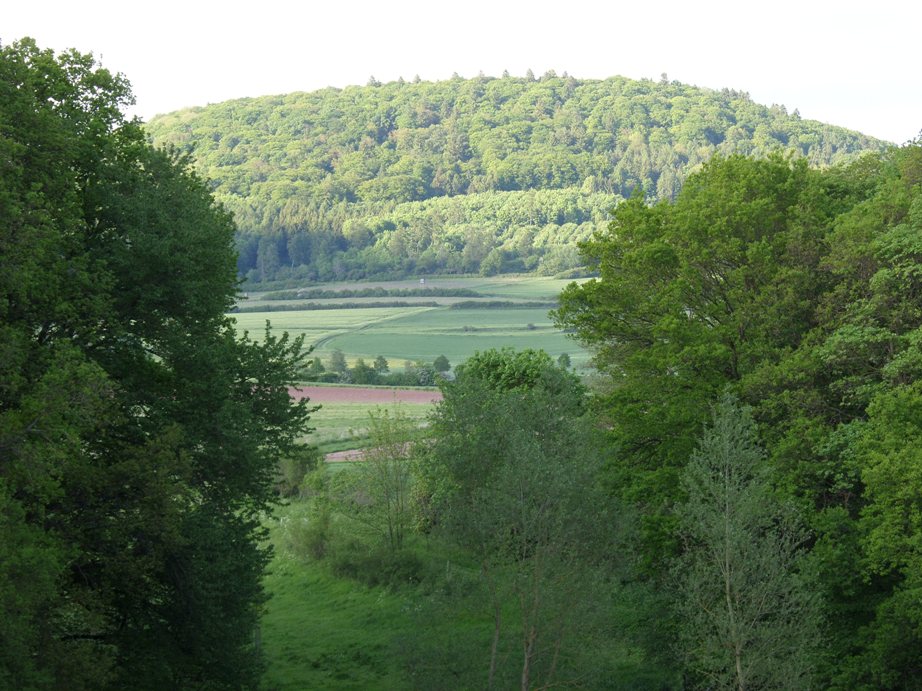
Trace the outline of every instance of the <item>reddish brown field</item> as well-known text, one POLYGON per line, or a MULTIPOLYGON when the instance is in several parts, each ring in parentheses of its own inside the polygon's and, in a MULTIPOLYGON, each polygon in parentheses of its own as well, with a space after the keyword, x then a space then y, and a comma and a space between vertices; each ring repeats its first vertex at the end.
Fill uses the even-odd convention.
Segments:
POLYGON ((293 398, 300 399, 306 396, 313 403, 359 403, 382 404, 395 402, 408 403, 430 403, 442 400, 442 392, 435 390, 424 390, 391 388, 331 387, 304 386, 296 388, 292 387, 288 390, 293 398))

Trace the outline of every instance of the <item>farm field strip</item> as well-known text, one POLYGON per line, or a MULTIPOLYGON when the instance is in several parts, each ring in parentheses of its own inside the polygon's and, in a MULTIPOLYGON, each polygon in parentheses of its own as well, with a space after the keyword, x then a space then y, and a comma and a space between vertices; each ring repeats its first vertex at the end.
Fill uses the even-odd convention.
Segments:
POLYGON ((400 404, 402 405, 419 404, 429 405, 442 399, 442 392, 436 389, 419 389, 380 387, 358 387, 316 386, 305 385, 289 388, 289 392, 292 397, 298 399, 308 397, 313 404, 348 403, 362 405, 400 404))
MULTIPOLYGON (((439 355, 445 355, 454 366, 478 351, 503 347, 544 349, 554 358, 566 352, 575 367, 585 367, 589 359, 588 353, 552 324, 548 307, 476 309, 450 309, 447 301, 466 301, 474 298, 434 298, 447 302, 441 307, 387 307, 238 313, 231 315, 236 319, 238 330, 248 330, 253 338, 260 339, 268 319, 275 333, 286 331, 293 336, 305 335, 305 345, 314 347, 313 357, 319 357, 325 364, 334 349, 341 349, 351 367, 359 357, 368 363, 380 354, 389 360, 392 369, 399 369, 406 360, 431 362, 439 355)), ((426 288, 470 288, 486 296, 479 301, 514 301, 527 304, 529 300, 551 301, 570 280, 532 277, 427 279, 426 288)), ((367 289, 378 286, 393 289, 420 288, 417 281, 326 284, 316 287, 323 290, 367 289)), ((342 302, 389 300, 389 298, 343 298, 342 302)), ((405 297, 401 299, 410 302, 421 298, 405 297)), ((251 293, 251 298, 259 298, 259 293, 251 293)))
MULTIPOLYGON (((567 279, 533 276, 505 276, 483 277, 476 276, 454 277, 426 277, 426 281, 423 285, 417 280, 411 279, 396 281, 343 281, 303 287, 307 290, 315 289, 331 291, 360 290, 383 288, 387 290, 466 289, 479 292, 484 298, 495 299, 499 297, 506 299, 518 298, 525 300, 555 300, 562 289, 575 280, 578 283, 587 279, 567 279)), ((276 301, 263 301, 263 296, 268 292, 276 292, 293 288, 274 288, 270 291, 247 291, 248 299, 240 304, 272 303, 276 301)), ((401 298, 366 298, 371 301, 397 299, 401 298)), ((436 298, 431 299, 446 299, 465 300, 474 298, 436 298)), ((336 298, 349 301, 357 301, 361 298, 336 298)), ((408 299, 429 299, 419 297, 407 298, 408 299)))
MULTIPOLYGON (((297 308, 312 305, 334 306, 339 305, 374 305, 378 303, 404 303, 409 306, 422 302, 433 302, 441 306, 450 306, 457 303, 476 302, 487 303, 499 300, 525 305, 530 303, 554 300, 554 296, 524 297, 509 295, 482 295, 478 297, 436 296, 353 297, 309 298, 276 300, 250 299, 240 303, 240 307, 246 308, 247 312, 240 312, 234 314, 248 314, 260 309, 267 312, 275 310, 281 311, 280 306, 297 308)), ((293 311, 323 311, 302 309, 293 311)))
POLYGON ((306 345, 313 345, 342 333, 365 328, 378 323, 433 309, 424 307, 406 308, 391 308, 348 309, 309 311, 290 311, 238 313, 230 315, 235 319, 238 332, 248 331, 254 340, 262 340, 266 321, 270 322, 272 330, 277 334, 286 331, 293 337, 304 334, 306 345))

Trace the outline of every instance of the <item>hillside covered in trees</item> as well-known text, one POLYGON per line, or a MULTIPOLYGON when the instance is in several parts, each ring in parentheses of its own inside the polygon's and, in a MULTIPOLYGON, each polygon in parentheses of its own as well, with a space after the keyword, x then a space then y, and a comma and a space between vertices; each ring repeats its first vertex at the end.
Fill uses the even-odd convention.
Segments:
POLYGON ((612 207, 640 187, 649 199, 673 200, 687 176, 716 154, 762 156, 781 150, 819 167, 849 161, 865 150, 881 150, 885 143, 850 131, 801 118, 779 106, 760 106, 742 92, 698 88, 667 80, 583 80, 548 73, 541 77, 457 78, 442 82, 400 81, 269 97, 235 100, 156 117, 146 127, 154 143, 193 151, 201 174, 212 181, 216 197, 232 212, 237 222, 238 270, 252 280, 286 279, 325 280, 435 273, 534 271, 554 275, 580 265, 576 244, 604 227, 612 207))

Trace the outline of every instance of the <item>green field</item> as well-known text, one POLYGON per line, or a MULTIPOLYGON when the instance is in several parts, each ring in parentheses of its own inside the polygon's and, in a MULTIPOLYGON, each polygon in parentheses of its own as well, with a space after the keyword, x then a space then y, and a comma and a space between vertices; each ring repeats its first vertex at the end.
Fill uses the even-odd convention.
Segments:
MULTIPOLYGON (((421 360, 430 362, 439 355, 445 355, 454 366, 478 351, 503 347, 543 349, 555 358, 562 353, 569 353, 574 367, 587 367, 589 355, 574 341, 553 326, 546 306, 532 308, 450 309, 449 304, 473 298, 433 298, 440 307, 419 307, 355 308, 238 313, 233 315, 240 330, 249 330, 251 337, 260 338, 267 319, 275 332, 287 331, 294 336, 303 334, 307 345, 314 345, 314 354, 324 360, 337 348, 343 351, 351 364, 360 357, 369 362, 379 355, 386 357, 394 368, 400 368, 405 360, 421 360)), ((428 279, 426 287, 467 288, 478 292, 480 301, 546 302, 554 299, 569 280, 534 277, 428 279)), ((343 283, 322 285, 325 290, 338 290, 380 287, 395 289, 419 286, 418 282, 343 283)), ((393 300, 398 298, 344 298, 314 301, 327 303, 393 300)), ((260 301, 260 293, 249 293, 248 306, 271 305, 271 301, 260 301)), ((402 302, 420 301, 419 297, 407 297, 402 302)))
POLYGON ((336 310, 242 313, 233 315, 239 331, 249 331, 252 338, 261 339, 267 321, 271 322, 273 331, 279 333, 286 331, 292 336, 305 335, 305 344, 317 346, 318 351, 329 351, 333 348, 324 349, 323 345, 330 339, 336 336, 367 328, 373 325, 393 319, 404 317, 433 308, 396 308, 346 309, 336 310))
POLYGON ((369 414, 385 408, 393 414, 398 410, 408 418, 422 425, 433 408, 432 404, 421 404, 405 403, 383 406, 365 403, 323 403, 320 410, 312 414, 310 423, 314 430, 306 440, 310 443, 318 447, 322 453, 358 448, 367 445, 369 414))
MULTIPOLYGON (((455 289, 459 288, 476 291, 484 298, 497 299, 551 300, 556 298, 562 289, 574 280, 581 282, 586 279, 562 279, 538 276, 514 276, 468 277, 448 276, 450 277, 427 277, 424 284, 418 280, 334 282, 305 287, 331 291, 358 290, 372 288, 382 288, 394 290, 419 289, 455 289)), ((259 304, 266 293, 262 291, 246 289, 247 299, 240 304, 259 304)), ((433 297, 434 300, 454 300, 471 298, 445 298, 433 297)), ((422 299, 419 297, 405 298, 410 301, 422 299)), ((360 298, 343 298, 352 301, 360 298)), ((375 300, 394 298, 369 298, 375 300)))

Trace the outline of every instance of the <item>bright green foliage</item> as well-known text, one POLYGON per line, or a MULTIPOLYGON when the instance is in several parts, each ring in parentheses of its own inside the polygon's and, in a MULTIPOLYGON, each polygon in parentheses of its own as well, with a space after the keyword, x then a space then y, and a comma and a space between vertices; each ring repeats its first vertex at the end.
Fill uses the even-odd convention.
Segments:
POLYGON ((796 571, 805 550, 806 534, 798 527, 789 509, 780 504, 771 491, 764 452, 758 446, 756 428, 749 411, 730 396, 723 396, 714 409, 713 423, 706 431, 680 478, 687 498, 677 510, 684 549, 675 566, 681 651, 689 668, 706 688, 737 689, 775 688, 794 689, 811 687, 811 674, 821 640, 817 597, 796 571))
POLYGON ((922 618, 922 494, 922 385, 915 383, 876 397, 868 408, 868 420, 856 445, 856 451, 861 460, 866 503, 860 517, 859 528, 864 555, 862 576, 869 581, 892 584, 892 594, 877 602, 873 620, 863 631, 867 648, 850 671, 849 685, 888 689, 911 688, 917 683, 917 671, 922 663, 922 634, 919 629, 922 618))
POLYGON ((477 353, 456 368, 458 377, 481 381, 490 388, 497 391, 528 390, 540 386, 550 389, 557 393, 568 393, 574 402, 580 400, 577 381, 574 377, 563 372, 555 366, 549 355, 543 350, 528 349, 516 351, 511 348, 493 349, 477 353))
POLYGON ((795 348, 815 319, 810 300, 819 290, 820 237, 806 233, 824 222, 824 211, 815 201, 813 175, 802 162, 792 164, 777 157, 761 161, 735 157, 711 161, 698 176, 691 178, 674 204, 647 205, 638 196, 618 208, 608 232, 583 246, 588 258, 599 267, 600 278, 564 290, 556 316, 560 325, 576 328, 578 339, 596 351, 596 366, 613 375, 606 403, 612 410, 612 433, 619 452, 615 481, 630 498, 648 506, 648 527, 654 539, 664 539, 671 523, 664 511, 674 496, 677 469, 687 460, 710 403, 728 382, 737 382, 787 349, 795 348))
POLYGON ((673 506, 683 498, 677 482, 711 403, 727 386, 753 407, 773 477, 781 492, 797 497, 816 536, 810 560, 818 567, 817 587, 827 614, 829 648, 817 660, 819 685, 840 688, 905 688, 918 673, 917 634, 915 546, 921 536, 914 515, 915 383, 921 373, 922 213, 918 143, 841 168, 813 172, 800 163, 781 160, 715 159, 689 180, 673 204, 648 206, 637 198, 619 207, 609 231, 584 246, 588 258, 599 266, 600 278, 565 290, 557 318, 596 352, 597 364, 608 376, 598 402, 609 419, 615 451, 608 479, 613 490, 634 501, 644 511, 644 549, 651 577, 661 576, 657 561, 677 547, 673 506))
POLYGON ((574 241, 585 240, 604 224, 609 208, 641 187, 649 197, 673 199, 690 173, 715 155, 765 155, 784 150, 819 166, 850 159, 863 150, 880 150, 881 142, 753 103, 746 93, 701 89, 674 82, 635 81, 620 77, 599 81, 547 75, 537 80, 510 77, 411 83, 401 82, 233 101, 161 116, 146 126, 156 142, 194 148, 203 173, 216 184, 216 195, 233 213, 239 226, 240 272, 257 280, 289 276, 323 280, 411 274, 537 271, 551 275, 580 265, 574 241))
POLYGON ((292 405, 287 390, 302 344, 268 336, 261 346, 239 338, 224 315, 235 295, 233 224, 183 158, 148 146, 137 123, 124 121, 119 109, 132 98, 124 80, 94 66, 92 58, 71 52, 56 56, 28 40, 0 49, 0 241, 4 263, 0 278, 0 515, 4 538, 0 563, 0 685, 12 688, 236 688, 256 684, 261 662, 252 642, 263 596, 260 575, 269 555, 259 545, 259 515, 273 501, 272 482, 277 462, 294 451, 308 419, 306 404, 292 405))

